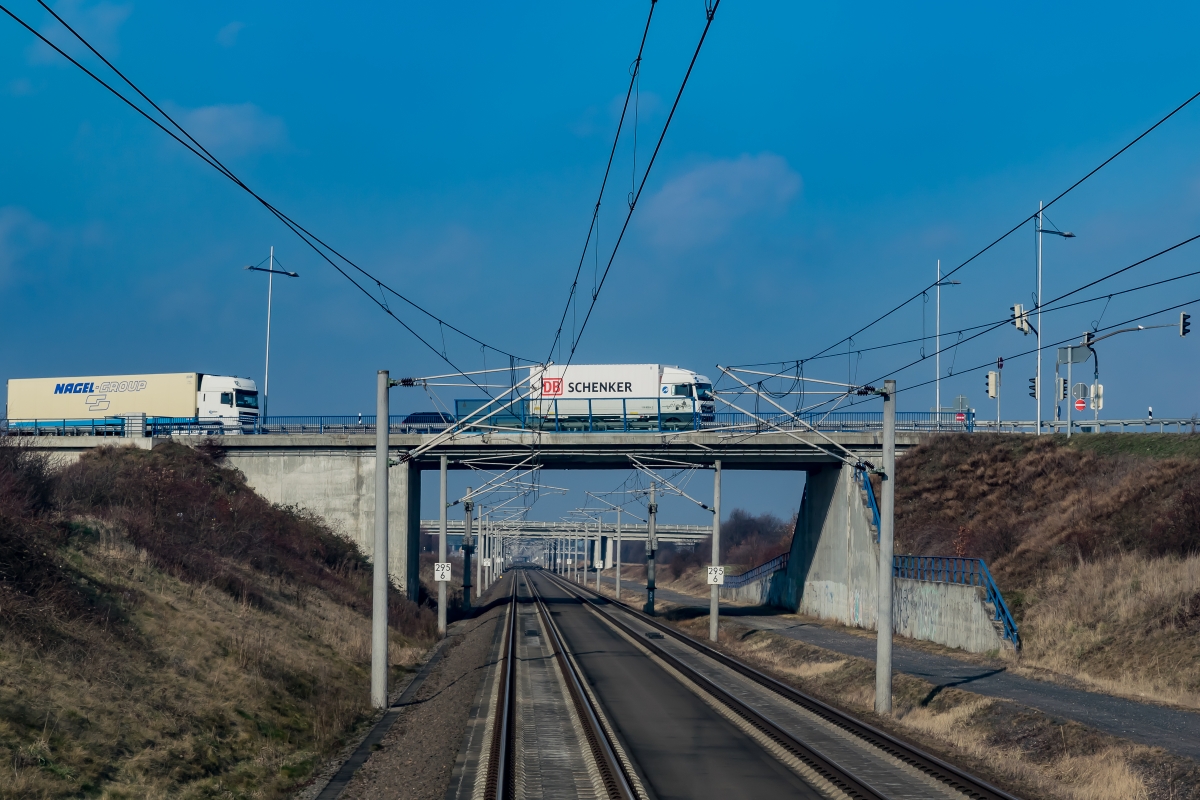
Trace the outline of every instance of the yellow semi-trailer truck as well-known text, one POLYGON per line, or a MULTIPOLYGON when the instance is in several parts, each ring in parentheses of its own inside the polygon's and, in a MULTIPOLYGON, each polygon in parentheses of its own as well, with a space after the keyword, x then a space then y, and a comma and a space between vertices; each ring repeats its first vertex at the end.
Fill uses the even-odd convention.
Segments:
POLYGON ((255 382, 249 379, 200 373, 170 373, 160 374, 61 377, 55 378, 9 379, 6 414, 10 427, 39 420, 72 422, 145 415, 148 421, 162 420, 183 421, 197 420, 235 426, 256 424, 258 417, 258 394, 255 382))

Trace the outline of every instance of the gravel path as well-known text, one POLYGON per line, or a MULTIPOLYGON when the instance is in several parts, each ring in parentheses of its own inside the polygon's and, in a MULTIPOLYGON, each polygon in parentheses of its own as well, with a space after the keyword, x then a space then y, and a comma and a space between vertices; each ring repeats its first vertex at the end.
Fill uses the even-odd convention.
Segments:
POLYGON ((489 661, 497 620, 502 619, 507 607, 506 580, 493 587, 485 600, 493 603, 490 609, 477 618, 456 623, 450 627, 449 634, 452 638, 440 663, 425 681, 412 704, 400 715, 376 752, 362 767, 341 796, 342 800, 443 800, 461 744, 469 713, 489 661))
MULTIPOLYGON (((1036 680, 1009 673, 1004 663, 978 664, 907 647, 898 637, 893 640, 893 666, 895 670, 923 679, 935 685, 934 693, 944 688, 954 687, 981 695, 1014 701, 1054 716, 1070 719, 1116 736, 1150 746, 1156 746, 1176 755, 1200 760, 1200 713, 1156 705, 1036 680)), ((876 644, 874 639, 807 622, 794 616, 762 607, 723 606, 721 614, 738 624, 766 630, 825 649, 874 661, 876 644)), ((665 589, 656 589, 656 598, 683 607, 702 607, 707 615, 707 601, 665 589)), ((645 584, 622 579, 623 601, 639 604, 644 601, 645 584)), ((602 581, 611 587, 612 579, 606 576, 602 581)))

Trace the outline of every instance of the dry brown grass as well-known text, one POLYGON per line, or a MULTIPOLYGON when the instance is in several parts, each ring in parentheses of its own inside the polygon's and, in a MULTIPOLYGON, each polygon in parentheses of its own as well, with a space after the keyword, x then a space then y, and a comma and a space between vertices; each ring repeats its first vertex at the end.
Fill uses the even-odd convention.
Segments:
POLYGON ((1200 708, 1200 553, 1200 436, 1113 435, 1077 436, 1068 444, 1062 437, 933 436, 898 462, 897 501, 897 552, 937 555, 963 554, 986 559, 1021 629, 1024 651, 1012 668, 1065 677, 1109 693, 1200 708))
MULTIPOLYGON (((66 474, 71 483, 0 451, 0 798, 100 797, 105 798, 282 797, 369 717, 367 671, 369 667, 369 570, 361 554, 312 518, 270 506, 247 490, 239 475, 184 447, 159 451, 100 452, 66 474), (52 491, 33 491, 44 481, 52 491)), ((421 635, 430 613, 395 601, 397 623, 410 626, 409 635, 394 629, 390 656, 395 665, 411 664, 429 639, 421 635)))
POLYGON ((1196 634, 1200 627, 1200 556, 1148 558, 1138 554, 1129 554, 1079 564, 1063 570, 1045 573, 1026 593, 1026 610, 1021 624, 1025 645, 1019 665, 1042 668, 1069 675, 1105 692, 1200 708, 1200 662, 1196 634))
MULTIPOLYGON (((874 716, 874 669, 871 663, 814 647, 770 632, 756 631, 734 624, 722 624, 720 647, 728 652, 817 697, 867 719, 1019 795, 1057 800, 1138 800, 1200 797, 1200 786, 1184 761, 1092 731, 1074 723, 1060 724, 1037 711, 953 689, 936 692, 931 684, 907 675, 895 676, 894 717, 882 718, 874 716), (1191 783, 1177 779, 1186 774, 1191 783)), ((706 616, 679 623, 689 634, 704 637, 708 629, 706 616)))

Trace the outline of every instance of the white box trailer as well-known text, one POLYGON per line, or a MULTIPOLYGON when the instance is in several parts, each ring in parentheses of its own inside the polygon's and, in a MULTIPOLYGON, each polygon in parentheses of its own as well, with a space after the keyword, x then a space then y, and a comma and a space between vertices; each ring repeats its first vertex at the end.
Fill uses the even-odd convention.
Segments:
POLYGON ((593 427, 613 428, 616 422, 623 428, 629 426, 652 427, 660 424, 693 426, 696 422, 712 422, 715 409, 711 383, 707 377, 675 366, 652 364, 580 365, 531 367, 530 387, 534 392, 528 404, 530 420, 540 427, 568 425, 573 428, 588 420, 593 427))
POLYGON ((144 416, 150 421, 200 421, 235 427, 256 423, 258 419, 258 394, 255 382, 249 379, 200 373, 170 373, 21 379, 8 379, 6 416, 10 426, 30 426, 40 421, 65 423, 144 416))

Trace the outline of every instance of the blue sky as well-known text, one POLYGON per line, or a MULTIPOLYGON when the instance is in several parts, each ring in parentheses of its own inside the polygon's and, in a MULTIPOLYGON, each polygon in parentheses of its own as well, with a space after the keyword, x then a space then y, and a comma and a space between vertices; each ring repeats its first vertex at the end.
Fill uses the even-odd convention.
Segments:
MULTIPOLYGON (((808 357, 932 281, 936 260, 954 266, 1077 179, 1200 87, 1194 4, 1167 4, 1146 15, 1114 3, 1061 3, 1022 13, 1001 6, 726 3, 722 5, 575 361, 673 363, 712 373, 713 365, 808 357)), ((491 344, 529 358, 545 358, 577 262, 648 5, 642 1, 595 4, 147 4, 71 0, 54 6, 196 136, 279 207, 416 301, 491 344)), ((281 415, 370 411, 375 369, 411 376, 441 372, 445 365, 310 252, 261 207, 4 17, 0 27, 0 233, 0 377, 196 370, 261 378, 265 307, 263 279, 239 268, 265 258, 269 245, 301 278, 276 287, 270 408, 281 415)), ((1053 296, 1200 232, 1199 100, 1055 206, 1049 219, 1079 238, 1045 241, 1046 296, 1053 296)), ((1197 411, 1194 339, 1163 330, 1114 337, 1101 351, 1107 417, 1189 416, 1197 411)), ((651 27, 641 73, 637 162, 644 165, 704 22, 702 2, 661 0, 651 27)), ((942 298, 945 331, 1000 318, 1034 289, 1033 235, 1028 227, 961 272, 942 298)), ((1046 336, 1057 339, 1200 297, 1200 278, 1047 316, 1046 336)), ((870 379, 921 355, 918 344, 809 367, 808 374, 870 379)), ((943 373, 1028 349, 1030 342, 1009 326, 946 354, 943 373)), ((933 330, 932 306, 915 303, 855 340, 854 348, 920 336, 933 330)), ((1186 247, 1088 292, 1097 295, 1194 270, 1198 253, 1186 247)), ((634 153, 623 141, 601 217, 600 245, 609 247, 622 218, 634 153)), ((746 481, 744 505, 784 514, 799 501, 791 478, 746 481)), ((1033 416, 1024 388, 1033 361, 1026 357, 1007 364, 1005 416, 1033 416)), ((943 378, 943 396, 965 393, 983 416, 995 413, 976 372, 943 378)), ((57 41, 67 41, 34 1, 16 0, 10 8, 57 41)), ((446 353, 465 369, 486 365, 478 347, 449 334, 446 353)), ((419 332, 442 346, 439 326, 392 304, 419 332)), ((931 387, 901 395, 901 410, 928 410, 931 387)), ((935 376, 928 362, 896 376, 902 388, 935 376)), ((396 394, 397 411, 426 406, 421 396, 396 394)), ((593 286, 590 253, 582 292, 593 286)))

